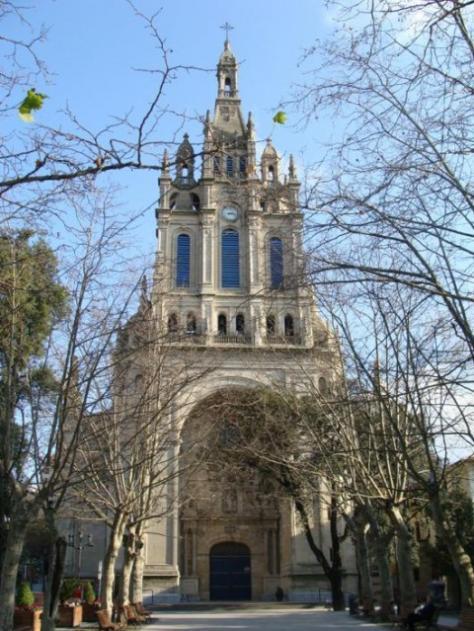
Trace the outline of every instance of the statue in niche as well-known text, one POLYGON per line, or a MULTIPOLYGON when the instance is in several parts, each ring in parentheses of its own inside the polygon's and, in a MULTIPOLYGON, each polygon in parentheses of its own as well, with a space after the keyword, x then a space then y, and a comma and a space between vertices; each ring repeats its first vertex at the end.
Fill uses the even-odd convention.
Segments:
POLYGON ((225 490, 222 497, 222 509, 224 513, 236 513, 238 509, 238 499, 237 490, 234 488, 230 488, 225 490))

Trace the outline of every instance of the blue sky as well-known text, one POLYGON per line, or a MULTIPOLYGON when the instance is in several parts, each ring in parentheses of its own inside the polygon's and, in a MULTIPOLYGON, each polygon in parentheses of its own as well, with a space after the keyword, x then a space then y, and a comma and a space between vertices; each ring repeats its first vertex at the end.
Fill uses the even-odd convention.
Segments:
MULTIPOLYGON (((301 79, 302 71, 298 65, 305 48, 329 33, 331 25, 322 0, 300 0, 290 3, 279 0, 236 0, 232 2, 209 0, 194 2, 190 0, 172 1, 137 0, 134 6, 147 15, 160 10, 157 22, 160 34, 172 50, 171 63, 197 66, 210 71, 182 72, 167 89, 162 104, 176 112, 190 117, 185 126, 195 144, 201 141, 201 127, 192 121, 213 107, 216 92, 215 67, 226 35, 219 27, 227 21, 235 27, 229 39, 240 64, 240 90, 245 115, 251 109, 256 122, 258 138, 263 141, 270 134, 284 159, 290 151, 310 162, 317 155, 318 142, 327 129, 320 124, 298 132, 292 127, 295 117, 290 114, 288 125, 276 126, 271 122, 279 101, 291 95, 291 85, 301 79)), ((61 112, 67 105, 85 126, 96 131, 128 112, 137 119, 148 105, 156 87, 157 77, 151 73, 136 72, 136 68, 154 69, 160 65, 160 53, 145 26, 125 0, 38 0, 37 5, 27 12, 33 27, 43 24, 48 30, 47 39, 38 50, 51 72, 51 82, 34 86, 49 95, 44 108, 36 117, 39 123, 63 125, 61 112)), ((124 211, 136 212, 153 204, 157 197, 156 173, 135 173, 116 176, 114 181, 124 187, 117 197, 124 211)), ((137 227, 137 238, 143 253, 155 250, 154 213, 150 207, 137 227)), ((160 133, 164 140, 171 139, 182 119, 172 116, 164 120, 160 133)))

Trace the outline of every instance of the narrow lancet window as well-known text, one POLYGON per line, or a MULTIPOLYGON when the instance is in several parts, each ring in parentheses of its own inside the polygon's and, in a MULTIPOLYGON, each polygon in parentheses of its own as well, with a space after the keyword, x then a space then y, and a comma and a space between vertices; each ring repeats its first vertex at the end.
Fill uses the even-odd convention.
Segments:
POLYGON ((274 237, 270 239, 270 261, 271 283, 271 288, 276 289, 283 287, 283 245, 281 239, 274 237))
POLYGON ((177 251, 176 274, 176 287, 189 287, 190 283, 190 248, 191 240, 189 235, 185 234, 179 234, 177 240, 177 251))
POLYGON ((239 235, 237 231, 231 229, 227 229, 222 232, 221 258, 222 280, 222 288, 238 288, 240 285, 240 268, 239 245, 239 235))

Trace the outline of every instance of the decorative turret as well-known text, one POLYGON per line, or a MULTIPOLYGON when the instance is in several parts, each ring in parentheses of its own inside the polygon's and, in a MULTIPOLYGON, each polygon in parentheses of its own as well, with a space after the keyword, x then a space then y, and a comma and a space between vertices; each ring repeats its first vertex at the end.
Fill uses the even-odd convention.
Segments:
POLYGON ((217 68, 218 90, 218 98, 234 98, 238 97, 238 81, 237 64, 236 59, 230 48, 230 44, 228 38, 228 32, 227 35, 224 46, 224 50, 220 57, 217 68))
POLYGON ((167 150, 165 149, 163 154, 161 170, 161 175, 159 179, 160 195, 160 208, 164 209, 169 207, 169 198, 171 179, 169 171, 169 159, 167 150))
POLYGON ((270 138, 268 138, 267 143, 262 154, 261 161, 261 167, 262 181, 271 184, 278 182, 279 176, 278 168, 279 160, 277 152, 272 143, 270 138))
POLYGON ((187 184, 192 183, 194 179, 194 151, 189 141, 189 137, 187 133, 185 133, 182 142, 177 151, 176 156, 176 179, 178 183, 187 184))

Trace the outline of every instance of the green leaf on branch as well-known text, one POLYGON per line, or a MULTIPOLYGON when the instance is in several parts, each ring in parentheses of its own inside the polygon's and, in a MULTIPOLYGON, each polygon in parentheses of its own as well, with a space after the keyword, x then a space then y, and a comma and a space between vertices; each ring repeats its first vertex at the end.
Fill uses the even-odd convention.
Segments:
POLYGON ((273 118, 273 122, 279 124, 285 124, 285 123, 287 119, 287 115, 286 113, 282 111, 278 111, 274 116, 273 118))
POLYGON ((38 92, 33 88, 27 91, 27 95, 24 99, 20 105, 18 109, 19 115, 22 120, 26 122, 31 122, 34 120, 32 112, 35 110, 38 110, 42 108, 44 99, 47 98, 47 95, 38 92))

